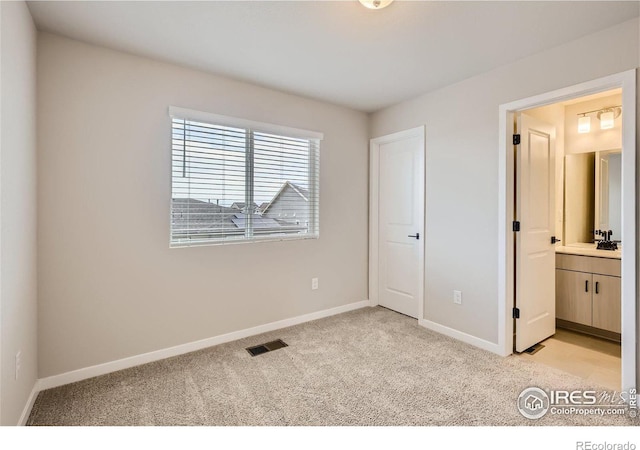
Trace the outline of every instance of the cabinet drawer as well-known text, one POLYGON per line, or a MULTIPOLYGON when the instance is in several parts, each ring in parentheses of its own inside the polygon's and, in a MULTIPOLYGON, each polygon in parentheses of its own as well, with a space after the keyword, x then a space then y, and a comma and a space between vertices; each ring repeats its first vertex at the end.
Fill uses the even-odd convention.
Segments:
POLYGON ((621 260, 617 259, 613 259, 575 255, 562 254, 558 253, 556 256, 556 268, 561 269, 581 272, 585 272, 620 277, 621 275, 621 260))

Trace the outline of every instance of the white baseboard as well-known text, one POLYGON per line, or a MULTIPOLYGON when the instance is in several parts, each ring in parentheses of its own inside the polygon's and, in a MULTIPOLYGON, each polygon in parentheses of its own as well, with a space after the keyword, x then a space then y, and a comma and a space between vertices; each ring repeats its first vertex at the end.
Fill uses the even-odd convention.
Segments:
POLYGON ((39 387, 39 380, 36 381, 28 399, 26 403, 17 425, 20 426, 25 426, 30 415, 34 404, 38 394, 40 390, 39 387))
POLYGON ((445 335, 469 344, 502 356, 504 352, 502 348, 497 343, 493 343, 468 334, 425 319, 419 319, 419 325, 431 330, 445 335))
POLYGON ((40 379, 37 384, 38 391, 52 388, 136 366, 184 354, 251 336, 303 323, 370 306, 369 299, 333 308, 315 312, 258 326, 167 348, 84 368, 40 379))

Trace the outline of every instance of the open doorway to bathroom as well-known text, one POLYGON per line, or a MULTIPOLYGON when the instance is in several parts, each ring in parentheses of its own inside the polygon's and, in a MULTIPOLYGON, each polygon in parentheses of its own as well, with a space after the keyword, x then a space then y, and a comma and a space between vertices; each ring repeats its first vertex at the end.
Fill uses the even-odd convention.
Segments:
POLYGON ((500 231, 499 265, 500 283, 499 342, 503 347, 505 355, 517 353, 519 357, 533 358, 584 378, 591 384, 618 390, 634 389, 637 383, 636 212, 636 72, 630 71, 513 102, 500 106, 500 231))
MULTIPOLYGON (((555 136, 553 153, 548 160, 549 166, 534 168, 529 172, 530 181, 537 176, 541 180, 552 178, 548 186, 550 199, 541 199, 538 205, 531 205, 533 214, 540 214, 534 209, 545 203, 553 242, 551 260, 554 267, 548 272, 535 272, 536 277, 543 273, 546 278, 537 282, 549 286, 552 307, 555 311, 555 323, 546 334, 552 333, 540 342, 521 350, 521 355, 581 377, 588 383, 605 387, 617 391, 621 390, 621 335, 622 189, 622 90, 618 88, 522 111, 519 116, 526 116, 550 128, 555 136)), ((526 192, 529 188, 545 193, 544 189, 532 182, 521 186, 521 195, 537 201, 535 193, 526 192)), ((535 153, 536 148, 534 143, 523 146, 535 153)), ((524 162, 535 166, 534 160, 524 162)), ((519 160, 516 156, 516 174, 519 160)))

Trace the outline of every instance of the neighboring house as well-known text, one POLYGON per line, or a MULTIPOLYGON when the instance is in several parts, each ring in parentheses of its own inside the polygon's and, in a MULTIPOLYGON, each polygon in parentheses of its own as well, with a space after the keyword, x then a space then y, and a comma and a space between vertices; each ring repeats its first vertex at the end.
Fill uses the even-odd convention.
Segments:
MULTIPOLYGON (((229 207, 190 198, 173 198, 172 203, 172 232, 174 239, 190 239, 220 237, 243 236, 245 232, 247 217, 244 211, 245 202, 235 202, 229 207)), ((282 234, 289 234, 307 232, 309 216, 308 209, 308 191, 294 184, 287 181, 270 202, 266 202, 259 206, 254 203, 253 226, 253 235, 282 234)))
POLYGON ((268 205, 264 209, 262 213, 262 217, 272 218, 284 223, 291 225, 297 225, 307 227, 310 219, 309 202, 309 191, 291 182, 287 181, 282 186, 268 205))

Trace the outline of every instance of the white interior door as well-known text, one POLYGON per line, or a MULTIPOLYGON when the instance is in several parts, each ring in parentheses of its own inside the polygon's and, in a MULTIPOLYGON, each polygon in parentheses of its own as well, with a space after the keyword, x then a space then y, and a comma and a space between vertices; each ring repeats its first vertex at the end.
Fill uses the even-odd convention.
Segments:
POLYGON ((377 291, 379 304, 417 319, 423 299, 424 258, 424 129, 420 128, 372 140, 372 150, 376 155, 378 164, 377 181, 378 243, 378 264, 377 291))
POLYGON ((519 310, 519 317, 516 321, 516 351, 521 352, 555 333, 555 252, 552 240, 555 228, 555 127, 521 113, 517 118, 517 128, 521 138, 521 142, 516 151, 516 218, 520 223, 520 232, 516 232, 516 306, 519 310))

